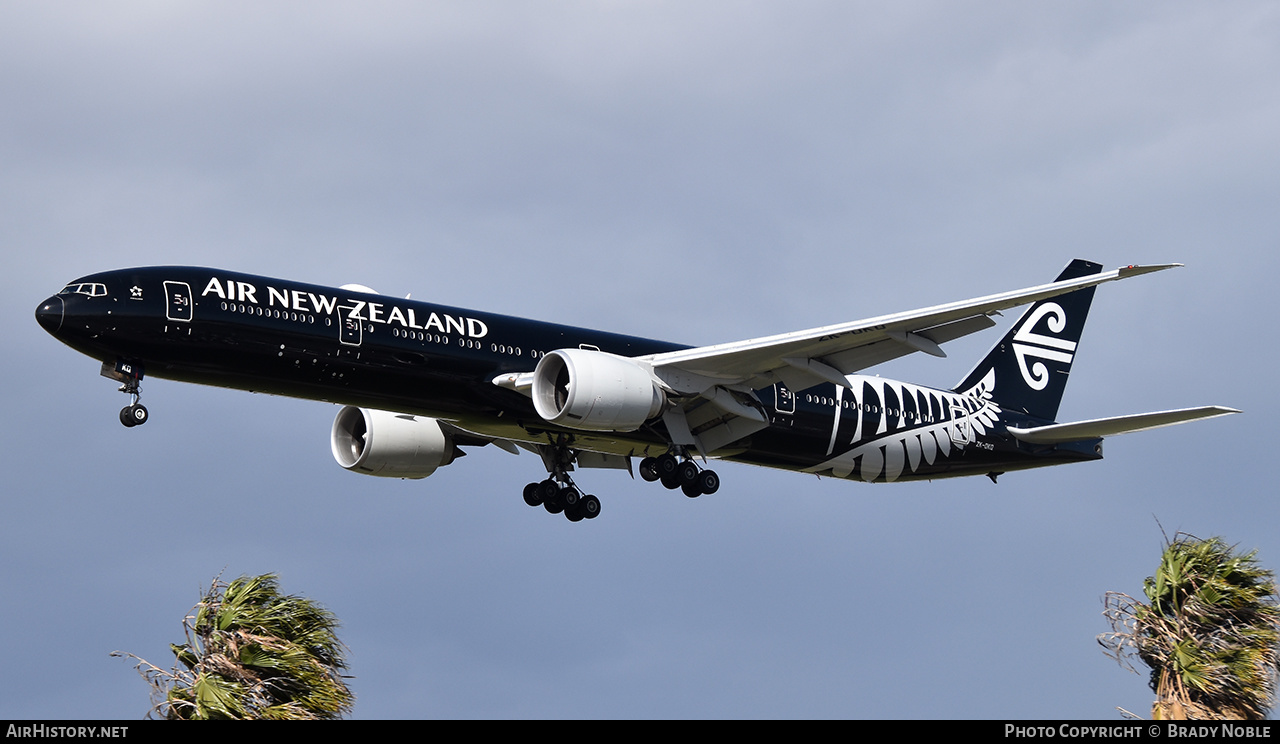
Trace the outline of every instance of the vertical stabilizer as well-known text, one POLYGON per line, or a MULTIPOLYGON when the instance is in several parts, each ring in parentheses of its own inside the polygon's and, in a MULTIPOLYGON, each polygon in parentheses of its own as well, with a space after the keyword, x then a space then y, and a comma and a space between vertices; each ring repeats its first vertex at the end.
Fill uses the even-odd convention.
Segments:
MULTIPOLYGON (((1033 304, 1004 337, 955 389, 959 393, 973 388, 994 372, 993 398, 1004 410, 1018 410, 1047 421, 1055 420, 1096 287, 1089 287, 1033 304)), ((1101 273, 1101 264, 1078 259, 1071 262, 1056 281, 1063 281, 1101 273)))

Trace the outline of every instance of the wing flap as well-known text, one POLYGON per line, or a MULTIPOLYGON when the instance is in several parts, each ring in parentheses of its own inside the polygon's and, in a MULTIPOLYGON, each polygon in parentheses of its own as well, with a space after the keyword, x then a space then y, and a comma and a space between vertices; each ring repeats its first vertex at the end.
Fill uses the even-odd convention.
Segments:
POLYGON ((823 356, 821 361, 848 375, 921 350, 932 355, 946 357, 939 345, 994 326, 995 322, 989 315, 979 314, 956 321, 913 332, 894 331, 886 334, 887 339, 823 356))
POLYGON ((1239 413, 1239 410, 1220 406, 1201 407, 1122 416, 1026 428, 1009 427, 1008 432, 1021 441, 1039 444, 1049 444, 1084 440, 1152 429, 1184 423, 1190 421, 1239 413))

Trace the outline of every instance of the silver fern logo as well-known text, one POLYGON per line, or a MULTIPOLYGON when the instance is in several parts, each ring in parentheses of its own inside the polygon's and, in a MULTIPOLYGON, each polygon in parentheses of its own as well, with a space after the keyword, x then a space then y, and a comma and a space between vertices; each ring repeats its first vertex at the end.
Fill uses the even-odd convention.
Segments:
MULTIPOLYGON (((892 482, 964 451, 969 446, 983 446, 977 439, 996 427, 1002 409, 992 399, 997 380, 994 367, 976 384, 967 390, 953 393, 874 377, 849 376, 858 392, 869 386, 875 400, 885 401, 885 390, 891 390, 896 400, 917 400, 916 413, 909 413, 904 406, 894 407, 892 413, 883 405, 875 406, 876 411, 869 416, 858 415, 853 418, 855 429, 849 442, 851 449, 808 468, 803 472, 828 473, 837 478, 856 477, 867 482, 892 482)), ((855 396, 852 411, 861 412, 863 399, 855 396)))
POLYGON ((1047 328, 1051 333, 1060 334, 1066 329, 1066 313, 1057 303, 1047 302, 1036 308, 1014 336, 1013 350, 1022 376, 1027 385, 1037 391, 1045 389, 1049 381, 1049 372, 1043 361, 1036 361, 1028 366, 1028 358, 1067 363, 1072 361, 1076 347, 1075 342, 1037 333, 1033 330, 1043 320, 1047 320, 1047 328))

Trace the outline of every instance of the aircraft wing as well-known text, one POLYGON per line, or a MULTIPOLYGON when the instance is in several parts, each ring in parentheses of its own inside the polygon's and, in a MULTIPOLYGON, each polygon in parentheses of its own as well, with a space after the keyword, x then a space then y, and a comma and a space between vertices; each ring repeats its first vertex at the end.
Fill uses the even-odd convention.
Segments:
MULTIPOLYGON (((753 391, 781 382, 792 390, 802 390, 824 382, 849 387, 845 376, 898 357, 919 351, 945 357, 940 344, 994 326, 991 314, 1112 281, 1180 266, 1180 263, 1143 266, 1132 265, 1115 270, 928 308, 761 338, 635 357, 679 402, 663 412, 662 419, 674 444, 695 445, 702 454, 723 449, 768 426, 768 415, 753 391)), ((530 395, 536 372, 501 375, 493 383, 530 395)))
POLYGON ((1009 433, 1020 440, 1031 443, 1057 443, 1083 440, 1164 427, 1200 419, 1216 417, 1241 412, 1237 409, 1218 406, 1201 407, 1115 417, 1027 428, 1010 428, 1009 433))
POLYGON ((701 395, 719 386, 744 390, 763 387, 780 381, 796 391, 825 381, 848 387, 845 376, 918 350, 936 356, 946 356, 939 344, 995 325, 990 316, 1009 309, 1099 284, 1180 266, 1182 264, 1133 265, 1107 272, 911 311, 750 340, 637 357, 637 361, 652 365, 655 374, 679 393, 701 395))

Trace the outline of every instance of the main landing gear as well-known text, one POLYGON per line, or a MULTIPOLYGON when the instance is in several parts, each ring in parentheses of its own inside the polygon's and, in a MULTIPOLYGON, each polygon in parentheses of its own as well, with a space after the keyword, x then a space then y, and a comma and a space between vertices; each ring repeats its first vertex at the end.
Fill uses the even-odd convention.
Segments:
POLYGON ((600 513, 600 500, 594 495, 585 495, 569 480, 559 481, 553 476, 544 481, 531 483, 525 486, 523 496, 527 505, 535 507, 541 505, 551 514, 563 513, 569 521, 576 522, 586 519, 594 519, 600 513))
POLYGON ((708 469, 701 469, 685 452, 680 452, 682 459, 671 453, 664 454, 657 457, 647 457, 642 460, 639 467, 641 477, 648 482, 659 481, 668 489, 673 490, 679 488, 689 498, 713 494, 719 489, 720 480, 715 471, 708 469))
MULTIPOLYGON (((558 514, 562 513, 572 522, 595 518, 600 513, 600 501, 596 496, 583 493, 573 482, 569 475, 576 461, 576 452, 572 448, 572 437, 558 434, 549 445, 540 445, 539 450, 549 473, 547 480, 527 484, 522 493, 526 504, 532 507, 542 506, 549 513, 558 514)), ((719 477, 714 470, 700 468, 684 448, 673 445, 671 452, 657 457, 644 457, 639 464, 640 476, 647 482, 660 481, 668 489, 679 489, 689 498, 716 493, 721 485, 719 477)))
POLYGON ((563 514, 572 522, 595 518, 600 513, 600 501, 596 496, 584 494, 576 486, 568 474, 573 468, 577 455, 571 447, 572 437, 557 434, 549 445, 540 446, 539 450, 549 473, 548 480, 526 484, 523 493, 525 503, 532 507, 542 506, 551 514, 563 514))

